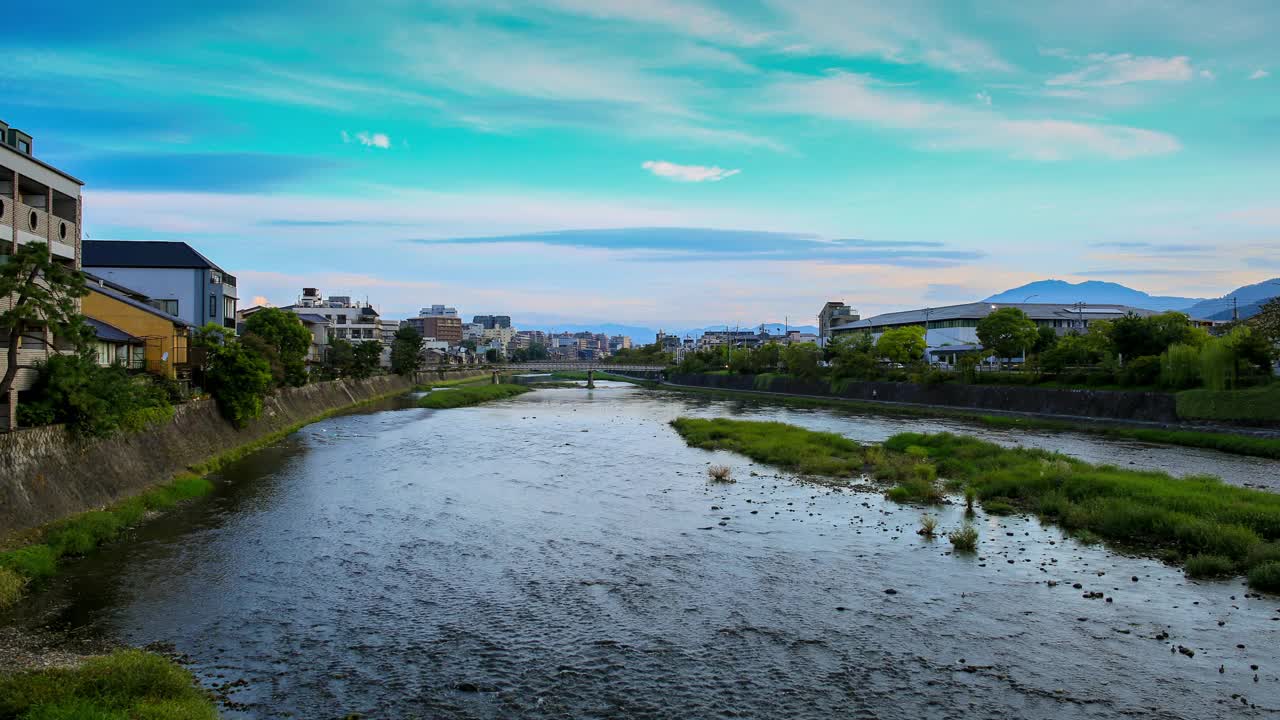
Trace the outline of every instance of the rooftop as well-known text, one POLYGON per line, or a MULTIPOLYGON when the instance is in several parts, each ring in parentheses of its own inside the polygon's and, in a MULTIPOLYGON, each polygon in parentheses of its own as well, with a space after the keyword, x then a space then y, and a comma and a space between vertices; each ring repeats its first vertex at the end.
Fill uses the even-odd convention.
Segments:
POLYGON ((82 245, 83 267, 179 268, 211 269, 223 272, 221 268, 183 241, 136 241, 84 240, 82 245))
POLYGON ((86 288, 93 292, 97 292, 136 308, 170 321, 179 326, 187 327, 188 323, 180 318, 169 314, 137 298, 147 297, 143 294, 86 272, 86 288))
POLYGON ((86 316, 85 322, 94 329, 97 339, 107 342, 114 342, 134 344, 143 344, 142 340, 131 335, 109 324, 86 316))
POLYGON ((888 313, 843 324, 832 329, 836 331, 846 331, 892 325, 903 325, 950 320, 983 318, 995 310, 1010 307, 1020 309, 1032 320, 1060 320, 1095 319, 1113 317, 1122 317, 1131 313, 1144 317, 1159 314, 1154 311, 1120 304, 1088 304, 1079 306, 1057 303, 998 303, 976 302, 963 304, 888 313))

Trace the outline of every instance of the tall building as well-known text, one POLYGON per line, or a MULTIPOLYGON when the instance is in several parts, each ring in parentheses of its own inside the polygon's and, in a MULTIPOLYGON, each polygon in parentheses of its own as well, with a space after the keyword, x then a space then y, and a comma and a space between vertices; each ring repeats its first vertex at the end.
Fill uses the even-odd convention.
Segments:
POLYGON ((522 330, 516 332, 512 342, 513 348, 523 349, 527 349, 535 344, 543 346, 544 348, 548 346, 548 339, 546 333, 542 331, 532 330, 522 330))
MULTIPOLYGON (((47 243, 51 259, 70 268, 80 269, 82 264, 81 219, 81 181, 34 156, 34 139, 29 135, 0 121, 0 257, 16 252, 21 245, 36 242, 47 243)), ((30 388, 37 375, 35 364, 62 350, 58 341, 46 330, 31 332, 19 341, 12 391, 0 397, 0 430, 16 427, 18 406, 22 392, 30 388)), ((8 371, 8 337, 0 338, 0 376, 8 371)), ((13 297, 0 297, 0 306, 8 310, 17 299, 13 297)))
POLYGON ((833 330, 843 325, 857 321, 861 318, 855 310, 844 303, 839 301, 830 301, 825 303, 818 316, 819 331, 818 336, 818 344, 823 347, 831 339, 833 330))
POLYGON ((502 315, 478 315, 473 317, 472 323, 480 324, 485 330, 492 330, 498 328, 511 328, 512 325, 510 316, 502 315))

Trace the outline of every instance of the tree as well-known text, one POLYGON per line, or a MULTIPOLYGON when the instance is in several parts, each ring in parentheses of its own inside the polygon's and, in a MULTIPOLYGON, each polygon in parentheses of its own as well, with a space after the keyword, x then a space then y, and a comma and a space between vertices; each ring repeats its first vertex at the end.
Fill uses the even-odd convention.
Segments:
POLYGON ((1034 346, 1038 337, 1037 325, 1019 308, 1006 307, 994 311, 978 322, 976 330, 978 337, 984 348, 990 350, 998 357, 1007 359, 1020 355, 1034 346))
POLYGON ((353 357, 353 363, 350 370, 350 376, 357 379, 368 378, 377 371, 381 363, 381 342, 374 340, 366 340, 354 346, 353 357))
POLYGON ((833 379, 838 380, 850 379, 857 380, 869 380, 879 375, 880 367, 873 340, 870 334, 859 332, 855 333, 844 333, 828 345, 827 351, 831 358, 833 379))
POLYGON ((797 343, 786 346, 781 352, 781 360, 786 369, 787 373, 803 380, 815 380, 821 377, 823 369, 820 363, 822 356, 822 351, 815 343, 797 343))
POLYGON ((875 352, 881 357, 893 363, 907 365, 922 360, 926 349, 925 330, 924 326, 907 326, 887 329, 875 343, 875 352))
POLYGON ((473 339, 466 339, 461 341, 460 347, 464 348, 473 352, 477 350, 477 342, 473 339))
POLYGON ((498 363, 501 359, 501 352, 494 348, 488 348, 485 352, 485 360, 489 363, 498 363))
POLYGON ((238 428, 242 428, 252 420, 260 416, 263 408, 263 400, 271 388, 273 379, 270 365, 267 360, 235 340, 228 341, 210 350, 206 372, 206 385, 223 415, 238 428))
POLYGON ((132 376, 119 363, 104 367, 98 365, 92 353, 55 354, 39 365, 39 373, 30 393, 39 398, 18 408, 28 426, 58 422, 66 424, 73 432, 84 436, 101 437, 109 435, 120 429, 139 430, 152 421, 172 416, 172 408, 164 388, 143 377, 132 376))
POLYGON ((345 377, 350 375, 355 363, 355 348, 348 340, 339 338, 331 340, 325 354, 323 365, 323 371, 326 377, 331 378, 345 377))
POLYGON ((1260 335, 1274 346, 1280 345, 1280 297, 1275 297, 1266 302, 1255 316, 1246 322, 1260 335))
POLYGON ((1031 352, 1037 355, 1041 354, 1048 350, 1052 349, 1057 343, 1059 339, 1057 332, 1052 327, 1042 326, 1037 329, 1037 338, 1031 352))
POLYGON ((34 242, 21 245, 0 264, 0 300, 12 300, 12 304, 0 314, 0 332, 6 339, 7 368, 0 382, 0 396, 6 395, 13 385, 18 369, 18 354, 22 339, 43 342, 46 327, 56 336, 70 339, 79 349, 87 345, 88 334, 79 314, 76 300, 88 293, 81 272, 50 259, 47 243, 34 242))
POLYGON ((412 326, 402 325, 395 334, 392 344, 390 361, 393 372, 400 375, 410 375, 416 372, 421 368, 423 360, 421 355, 424 342, 423 338, 412 326))
POLYGON ((258 337, 274 351, 274 358, 267 358, 272 361, 274 375, 278 377, 277 384, 286 383, 293 386, 303 386, 307 380, 305 360, 313 338, 296 314, 276 308, 264 308, 252 314, 245 323, 245 334, 258 337))
POLYGON ((529 361, 537 361, 546 360, 549 356, 548 350, 544 344, 534 342, 528 347, 526 356, 529 361))
POLYGON ((1175 312, 1168 312, 1147 317, 1141 317, 1132 313, 1111 322, 1108 334, 1115 351, 1126 361, 1147 356, 1158 356, 1174 344, 1187 344, 1191 342, 1192 328, 1186 315, 1175 312))

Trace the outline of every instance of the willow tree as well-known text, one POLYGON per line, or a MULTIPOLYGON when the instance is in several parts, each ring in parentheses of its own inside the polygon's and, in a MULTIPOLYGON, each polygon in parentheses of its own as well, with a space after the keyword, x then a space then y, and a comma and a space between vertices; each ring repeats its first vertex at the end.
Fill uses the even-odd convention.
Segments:
POLYGON ((0 255, 0 302, 7 299, 10 303, 0 314, 0 336, 6 339, 6 370, 0 381, 0 397, 9 392, 17 376, 19 348, 23 339, 44 343, 46 329, 56 336, 68 338, 83 346, 85 335, 85 326, 81 319, 77 299, 87 294, 83 273, 51 259, 47 244, 37 242, 20 245, 14 254, 0 255))

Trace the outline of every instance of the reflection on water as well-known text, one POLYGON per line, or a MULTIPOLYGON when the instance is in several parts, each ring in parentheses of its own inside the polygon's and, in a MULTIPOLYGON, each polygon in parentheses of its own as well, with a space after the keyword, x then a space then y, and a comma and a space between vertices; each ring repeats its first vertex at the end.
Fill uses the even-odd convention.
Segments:
MULTIPOLYGON (((777 419, 875 441, 902 430, 969 430, 953 421, 888 419, 612 388, 543 390, 487 406, 439 412, 412 408, 361 413, 320 422, 232 467, 216 497, 144 527, 137 537, 82 562, 29 609, 66 604, 54 623, 135 644, 170 640, 210 687, 244 678, 230 696, 245 707, 230 717, 336 717, 352 711, 371 717, 1037 717, 1256 717, 1280 706, 1280 599, 1246 599, 1241 582, 1196 584, 1157 562, 1079 545, 1031 519, 980 517, 981 554, 953 557, 945 540, 926 541, 915 534, 921 510, 883 502, 879 496, 803 485, 734 455, 688 449, 665 423, 679 414, 777 419), (737 485, 709 487, 704 472, 709 461, 733 466, 737 485), (1169 651, 1171 644, 1192 648, 1194 657, 1169 651), (1114 600, 1083 598, 1095 590, 1114 600)), ((1241 483, 1276 474, 1276 463, 1072 435, 1005 434, 983 428, 979 434, 1004 442, 1047 445, 1085 458, 1186 472, 1218 471, 1241 483)), ((958 506, 937 510, 944 530, 960 523, 958 506)))

